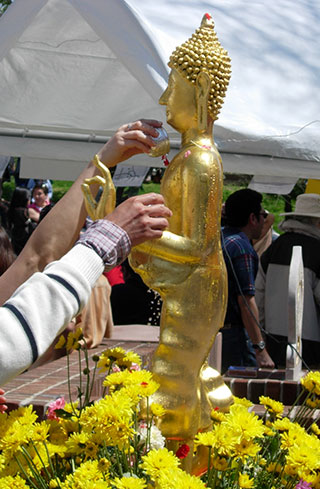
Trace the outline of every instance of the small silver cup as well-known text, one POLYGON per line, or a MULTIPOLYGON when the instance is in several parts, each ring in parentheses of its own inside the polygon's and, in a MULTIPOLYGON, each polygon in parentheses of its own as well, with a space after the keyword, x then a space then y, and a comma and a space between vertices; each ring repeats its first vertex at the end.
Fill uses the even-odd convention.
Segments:
POLYGON ((153 140, 156 144, 156 146, 152 147, 149 153, 148 152, 149 156, 153 157, 157 157, 168 154, 170 150, 170 142, 166 130, 162 127, 159 128, 155 128, 158 132, 158 136, 156 138, 152 137, 153 140))

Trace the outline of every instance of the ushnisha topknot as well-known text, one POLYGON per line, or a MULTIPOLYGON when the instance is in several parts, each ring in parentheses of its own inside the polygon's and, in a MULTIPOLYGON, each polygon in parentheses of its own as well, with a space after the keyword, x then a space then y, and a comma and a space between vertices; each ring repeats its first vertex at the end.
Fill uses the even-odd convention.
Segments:
POLYGON ((170 68, 174 68, 186 79, 195 84, 199 72, 205 72, 209 75, 211 83, 208 105, 208 111, 213 120, 217 120, 229 82, 231 75, 231 61, 227 51, 221 45, 214 30, 214 23, 210 14, 206 13, 203 17, 201 25, 187 41, 175 49, 171 56, 168 64, 170 68))

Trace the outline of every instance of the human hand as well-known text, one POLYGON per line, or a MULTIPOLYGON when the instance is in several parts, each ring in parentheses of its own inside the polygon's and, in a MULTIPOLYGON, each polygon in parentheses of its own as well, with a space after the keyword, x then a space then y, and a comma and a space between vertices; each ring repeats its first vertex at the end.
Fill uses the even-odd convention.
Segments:
POLYGON ((5 393, 1 388, 0 390, 0 413, 4 413, 7 409, 7 405, 5 404, 7 401, 3 394, 5 393))
POLYGON ((265 347, 262 351, 258 350, 257 349, 255 353, 256 355, 256 359, 257 363, 260 368, 274 368, 275 366, 274 362, 273 361, 269 355, 265 347))
POLYGON ((110 214, 105 218, 113 222, 125 230, 129 236, 133 247, 147 240, 161 237, 163 232, 168 225, 168 218, 172 216, 172 212, 164 204, 164 197, 160 194, 151 193, 132 197, 122 203, 110 214))
POLYGON ((155 120, 142 119, 131 123, 121 126, 114 135, 101 149, 98 153, 99 160, 109 167, 115 166, 116 164, 129 158, 134 155, 142 153, 148 153, 152 147, 156 144, 151 137, 157 137, 158 133, 156 129, 162 127, 162 122, 155 120))

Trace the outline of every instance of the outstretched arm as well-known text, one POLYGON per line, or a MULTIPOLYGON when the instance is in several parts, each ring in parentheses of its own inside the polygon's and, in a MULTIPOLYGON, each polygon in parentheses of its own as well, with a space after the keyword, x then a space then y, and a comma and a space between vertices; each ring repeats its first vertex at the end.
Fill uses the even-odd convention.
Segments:
MULTIPOLYGON (((104 269, 110 269, 119 264, 126 258, 132 245, 140 243, 146 239, 160 236, 168 223, 165 216, 172 214, 163 204, 163 197, 154 193, 128 199, 111 214, 112 222, 108 219, 95 221, 81 237, 76 245, 58 261, 48 265, 43 273, 36 273, 21 285, 5 304, 0 309, 0 386, 27 368, 41 357, 56 337, 81 310, 88 299, 92 288, 104 269), (158 217, 152 217, 155 208, 158 217), (43 321, 43 310, 46 315, 46 321, 43 321)), ((0 412, 3 400, 0 394, 0 412)))
MULTIPOLYGON (((0 278, 0 304, 4 303, 21 284, 37 271, 42 271, 47 264, 58 259, 72 247, 79 235, 87 214, 85 208, 81 186, 84 179, 94 177, 98 172, 96 166, 91 162, 74 183, 70 189, 65 195, 54 207, 32 234, 25 247, 14 263, 0 278)), ((98 154, 100 160, 110 168, 132 156, 143 152, 147 153, 155 143, 151 138, 157 136, 156 128, 161 127, 162 123, 154 120, 142 120, 120 127, 112 138, 103 147, 98 154)), ((90 189, 93 193, 98 191, 98 187, 90 189)))

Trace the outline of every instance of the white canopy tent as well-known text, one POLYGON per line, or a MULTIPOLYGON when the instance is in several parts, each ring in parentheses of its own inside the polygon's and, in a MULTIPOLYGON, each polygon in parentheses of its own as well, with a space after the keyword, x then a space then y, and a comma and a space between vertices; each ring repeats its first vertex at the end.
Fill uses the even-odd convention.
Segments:
MULTIPOLYGON (((320 70, 318 25, 320 21, 320 4, 314 0, 296 0, 293 10, 290 0, 274 0, 269 2, 237 0, 161 0, 154 2, 147 0, 15 0, 0 20, 0 155, 21 156, 23 177, 74 179, 103 142, 122 124, 143 117, 165 120, 165 110, 157 102, 166 85, 169 70, 166 63, 175 46, 186 40, 199 25, 205 12, 212 13, 219 39, 231 56, 233 74, 222 112, 215 126, 215 140, 222 154, 225 171, 266 176, 301 178, 320 178, 320 149, 319 92, 320 70)), ((141 156, 134 158, 135 165, 162 166, 162 160, 141 156)), ((180 136, 167 126, 173 148, 178 148, 180 136)))

